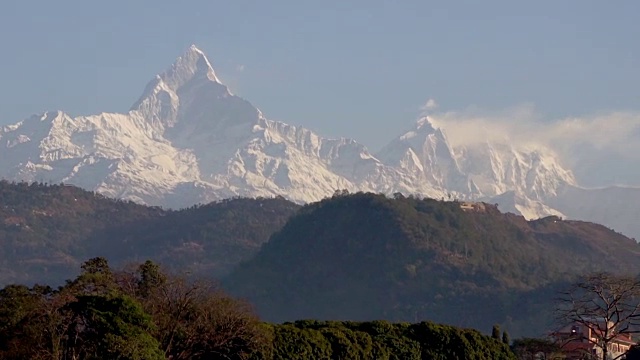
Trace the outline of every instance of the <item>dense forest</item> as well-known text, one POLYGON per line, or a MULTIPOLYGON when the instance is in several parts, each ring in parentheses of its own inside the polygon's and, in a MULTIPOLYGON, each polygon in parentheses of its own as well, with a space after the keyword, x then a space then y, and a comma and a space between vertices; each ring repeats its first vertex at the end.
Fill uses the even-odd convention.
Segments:
POLYGON ((351 321, 387 320, 397 322, 432 321, 470 328, 487 329, 497 322, 516 336, 539 336, 550 329, 551 300, 556 292, 577 275, 599 270, 640 273, 640 244, 600 225, 551 217, 529 221, 518 215, 501 213, 495 205, 405 197, 398 194, 392 198, 374 194, 338 192, 331 198, 301 207, 284 199, 232 199, 180 210, 169 210, 110 199, 71 186, 0 182, 0 285, 46 283, 56 286, 75 275, 82 260, 101 256, 117 267, 150 259, 171 271, 222 281, 223 288, 231 294, 249 300, 262 319, 273 322, 313 319, 351 321))
POLYGON ((110 199, 72 186, 0 182, 0 284, 44 281, 58 284, 77 273, 76 269, 84 259, 97 256, 107 257, 113 264, 123 264, 150 258, 172 268, 218 278, 226 274, 241 261, 253 256, 270 235, 282 227, 289 217, 295 213, 299 206, 283 199, 232 199, 175 211, 139 205, 134 203, 110 199))
POLYGON ((539 336, 551 328, 551 301, 556 291, 577 275, 600 270, 636 273, 640 271, 640 244, 600 225, 551 217, 533 221, 511 214, 501 214, 495 206, 481 203, 470 205, 461 203, 403 197, 399 195, 394 199, 379 195, 359 193, 345 196, 338 196, 305 206, 269 241, 255 257, 240 266, 224 283, 233 294, 246 298, 256 305, 260 315, 271 321, 289 321, 302 318, 353 320, 386 319, 396 321, 413 321, 430 320, 467 327, 486 328, 497 322, 519 335, 539 336))
POLYGON ((262 324, 246 303, 230 297, 209 283, 180 277, 164 271, 156 264, 149 261, 127 270, 113 270, 104 258, 93 258, 83 264, 81 275, 55 290, 48 286, 33 286, 9 285, 0 290, 0 359, 20 360, 25 359, 60 360, 119 359, 141 360, 166 359, 283 359, 506 359, 516 359, 505 342, 483 335, 479 331, 424 322, 415 324, 378 321, 361 323, 304 321, 282 324, 262 324))

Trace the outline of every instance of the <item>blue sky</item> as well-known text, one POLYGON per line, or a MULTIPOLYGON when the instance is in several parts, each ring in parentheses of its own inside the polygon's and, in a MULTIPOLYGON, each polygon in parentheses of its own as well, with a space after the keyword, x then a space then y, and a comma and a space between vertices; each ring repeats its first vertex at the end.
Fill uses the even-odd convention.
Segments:
POLYGON ((640 26, 637 21, 640 5, 638 1, 454 1, 247 1, 238 0, 220 1, 24 1, 8 2, 0 7, 0 43, 3 52, 0 58, 0 124, 13 123, 36 112, 58 109, 77 115, 109 111, 127 111, 155 74, 162 71, 193 43, 207 53, 219 77, 235 92, 258 106, 267 117, 311 128, 326 136, 350 136, 376 150, 415 121, 428 98, 436 99, 440 111, 458 111, 478 108, 493 111, 526 105, 535 107, 536 118, 549 122, 568 117, 580 117, 617 111, 640 112, 640 26))

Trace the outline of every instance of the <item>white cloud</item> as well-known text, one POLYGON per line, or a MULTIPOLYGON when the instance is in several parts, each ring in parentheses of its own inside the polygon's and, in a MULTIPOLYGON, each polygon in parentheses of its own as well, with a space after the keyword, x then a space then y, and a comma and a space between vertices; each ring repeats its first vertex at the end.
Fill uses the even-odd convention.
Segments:
POLYGON ((444 129, 452 145, 457 146, 471 145, 482 142, 491 141, 514 144, 524 147, 544 148, 554 150, 566 165, 573 169, 577 177, 592 177, 581 182, 593 185, 604 185, 605 177, 617 183, 640 185, 640 128, 640 112, 614 112, 596 115, 549 120, 542 119, 531 104, 498 111, 489 111, 474 109, 431 114, 430 118, 436 127, 444 129), (629 171, 628 167, 634 167, 634 172, 629 171))
POLYGON ((243 72, 245 69, 245 65, 241 64, 237 64, 235 68, 237 72, 243 72))
POLYGON ((426 112, 437 109, 438 108, 438 104, 435 99, 431 98, 427 100, 420 108, 421 111, 426 112))

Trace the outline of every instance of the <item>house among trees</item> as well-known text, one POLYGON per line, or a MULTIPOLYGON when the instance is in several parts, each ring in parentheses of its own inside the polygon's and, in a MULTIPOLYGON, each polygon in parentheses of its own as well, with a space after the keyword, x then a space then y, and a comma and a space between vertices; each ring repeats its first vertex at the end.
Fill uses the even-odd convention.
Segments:
POLYGON ((464 211, 486 212, 486 204, 481 202, 462 202, 459 207, 464 211))
MULTIPOLYGON (((605 328, 603 321, 594 320, 594 324, 575 323, 567 326, 552 334, 553 338, 558 345, 561 351, 566 357, 566 359, 602 359, 603 350, 602 345, 603 331, 608 328, 608 334, 615 334, 616 329, 610 320, 605 328)), ((623 359, 624 356, 635 343, 630 334, 617 334, 607 345, 608 353, 607 358, 612 359, 623 359)))

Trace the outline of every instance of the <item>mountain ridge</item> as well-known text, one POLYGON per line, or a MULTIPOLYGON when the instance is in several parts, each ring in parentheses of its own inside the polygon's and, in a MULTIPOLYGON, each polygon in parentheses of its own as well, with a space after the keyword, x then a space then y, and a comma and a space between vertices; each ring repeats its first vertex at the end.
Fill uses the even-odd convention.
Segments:
POLYGON ((347 195, 339 195, 303 207, 268 241, 254 257, 236 268, 224 282, 230 291, 254 303, 260 314, 271 321, 287 321, 299 318, 355 320, 382 319, 397 321, 433 320, 464 326, 487 328, 496 323, 508 324, 511 331, 536 337, 550 328, 555 286, 573 281, 579 275, 596 271, 636 274, 640 271, 640 244, 599 224, 562 219, 554 216, 528 221, 521 216, 500 212, 493 204, 421 199, 397 195, 394 199, 374 194, 358 193, 347 195))
POLYGON ((299 206, 282 198, 230 199, 180 210, 168 210, 110 198, 72 186, 35 183, 11 183, 0 180, 0 284, 48 281, 58 284, 71 277, 85 259, 97 256, 107 257, 115 264, 121 265, 150 258, 177 272, 188 272, 209 277, 222 277, 240 262, 251 257, 270 236, 276 231, 298 210, 299 206))
POLYGON ((498 321, 517 334, 540 335, 545 328, 555 290, 577 275, 599 270, 637 273, 640 269, 640 244, 599 224, 550 217, 528 221, 522 216, 500 212, 494 204, 452 201, 363 193, 347 194, 342 192, 324 200, 301 207, 283 198, 231 199, 181 210, 169 210, 113 199, 72 186, 0 182, 0 284, 42 281, 57 285, 74 276, 80 263, 86 259, 101 255, 117 266, 151 259, 174 271, 221 280, 223 287, 253 301, 259 311, 270 320, 278 321, 309 317, 348 320, 384 319, 403 321, 431 320, 488 329, 498 321))
MULTIPOLYGON (((150 81, 142 94, 126 114, 110 113, 73 117, 59 111, 31 117, 0 129, 0 145, 3 153, 0 162, 0 178, 53 183, 66 182, 113 197, 172 208, 180 208, 230 197, 283 196, 298 203, 317 201, 341 189, 392 194, 397 192, 437 198, 495 201, 505 208, 532 218, 553 215, 613 224, 604 212, 582 209, 576 196, 561 196, 560 189, 575 189, 564 193, 597 194, 578 185, 570 170, 563 167, 550 149, 524 149, 511 144, 488 143, 471 148, 453 148, 443 130, 434 126, 429 116, 420 117, 415 127, 397 137, 375 155, 364 145, 348 138, 325 138, 307 129, 266 118, 259 109, 246 100, 233 94, 219 79, 205 53, 192 45, 173 65, 150 81)), ((623 221, 615 222, 617 229, 631 236, 640 237, 640 226, 622 212, 623 221)))

